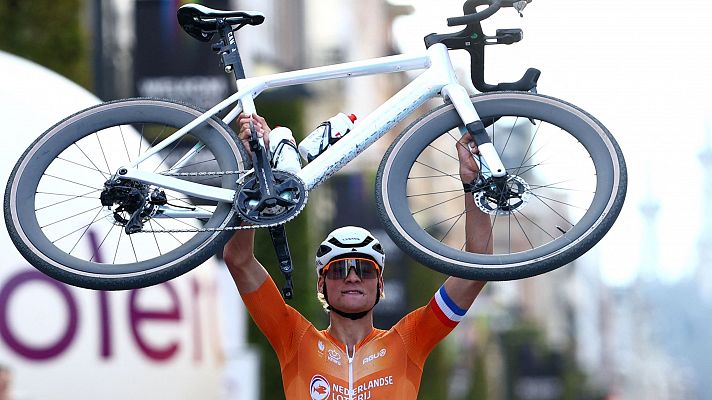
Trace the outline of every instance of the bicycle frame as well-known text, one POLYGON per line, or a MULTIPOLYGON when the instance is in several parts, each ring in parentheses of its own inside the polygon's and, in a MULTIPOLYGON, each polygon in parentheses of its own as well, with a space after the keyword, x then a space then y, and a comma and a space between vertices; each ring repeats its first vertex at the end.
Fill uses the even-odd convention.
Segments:
MULTIPOLYGON (((440 93, 444 99, 452 102, 463 122, 463 126, 480 120, 465 89, 458 82, 446 46, 442 44, 436 44, 427 49, 426 54, 412 55, 399 55, 300 70, 237 80, 238 91, 164 140, 131 164, 122 168, 120 172, 122 177, 174 190, 200 198, 225 202, 232 202, 235 194, 233 190, 204 185, 145 171, 141 171, 136 168, 139 164, 177 140, 191 130, 234 103, 238 103, 223 120, 226 124, 232 122, 241 112, 250 113, 256 112, 254 98, 267 89, 308 83, 317 81, 424 69, 425 71, 366 117, 348 134, 303 168, 297 175, 304 183, 306 189, 311 190, 335 173, 426 101, 440 93)), ((504 176, 506 172, 492 143, 479 143, 479 149, 485 164, 494 176, 504 176)), ((178 168, 201 150, 199 143, 171 168, 178 168)), ((172 216, 196 216, 194 212, 171 210, 172 216)))

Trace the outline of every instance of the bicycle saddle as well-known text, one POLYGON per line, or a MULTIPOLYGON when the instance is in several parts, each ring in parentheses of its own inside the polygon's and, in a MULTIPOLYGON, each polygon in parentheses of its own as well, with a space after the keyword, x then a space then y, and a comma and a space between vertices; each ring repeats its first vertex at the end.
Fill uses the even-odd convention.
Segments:
POLYGON ((228 11, 218 10, 197 4, 187 4, 178 9, 177 16, 179 23, 188 34, 201 41, 208 42, 218 30, 217 22, 220 18, 230 25, 258 25, 264 22, 265 18, 263 13, 252 11, 228 11))

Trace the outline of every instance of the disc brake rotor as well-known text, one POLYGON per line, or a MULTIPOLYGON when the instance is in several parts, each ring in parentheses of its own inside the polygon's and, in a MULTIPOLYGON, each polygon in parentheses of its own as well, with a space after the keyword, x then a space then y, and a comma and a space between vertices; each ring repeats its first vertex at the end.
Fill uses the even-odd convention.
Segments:
POLYGON ((478 208, 483 212, 493 215, 509 215, 517 211, 521 212, 528 202, 531 196, 531 189, 528 183, 522 178, 518 176, 509 176, 506 183, 500 187, 494 183, 487 184, 484 188, 474 193, 475 202, 478 208))

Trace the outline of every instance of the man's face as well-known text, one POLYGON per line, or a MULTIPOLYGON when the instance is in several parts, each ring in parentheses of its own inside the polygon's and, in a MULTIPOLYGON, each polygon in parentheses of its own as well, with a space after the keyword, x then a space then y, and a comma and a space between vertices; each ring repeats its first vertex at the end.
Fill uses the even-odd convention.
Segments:
POLYGON ((375 278, 359 278, 354 268, 351 267, 346 278, 340 279, 331 279, 322 274, 319 278, 318 285, 320 292, 325 282, 327 286, 328 300, 332 307, 347 313, 354 313, 366 311, 372 308, 378 295, 378 284, 383 289, 383 279, 381 275, 375 278))

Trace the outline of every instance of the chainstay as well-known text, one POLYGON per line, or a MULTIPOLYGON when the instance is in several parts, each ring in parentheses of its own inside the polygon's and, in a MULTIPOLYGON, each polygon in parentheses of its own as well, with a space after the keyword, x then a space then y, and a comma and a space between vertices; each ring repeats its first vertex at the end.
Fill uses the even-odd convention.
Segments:
MULTIPOLYGON (((178 233, 201 232, 233 231, 244 230, 251 230, 274 227, 282 225, 292 220, 298 216, 307 204, 308 196, 308 191, 304 192, 305 199, 300 209, 288 219, 277 223, 257 225, 237 226, 233 226, 221 228, 206 228, 184 229, 152 230, 142 230, 136 233, 178 233)), ((170 176, 219 176, 231 174, 234 175, 247 175, 252 171, 246 171, 225 171, 203 172, 177 173, 164 173, 161 175, 170 176)))

